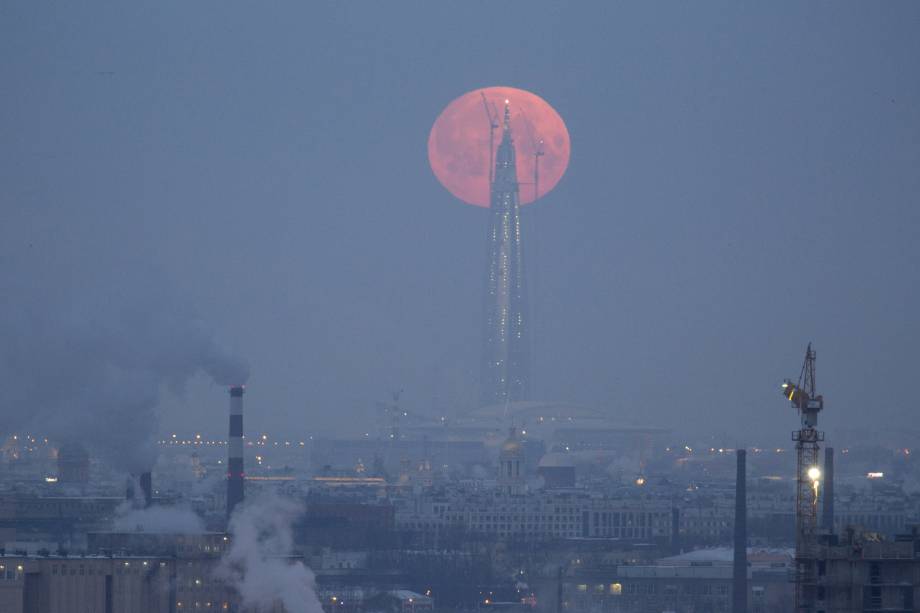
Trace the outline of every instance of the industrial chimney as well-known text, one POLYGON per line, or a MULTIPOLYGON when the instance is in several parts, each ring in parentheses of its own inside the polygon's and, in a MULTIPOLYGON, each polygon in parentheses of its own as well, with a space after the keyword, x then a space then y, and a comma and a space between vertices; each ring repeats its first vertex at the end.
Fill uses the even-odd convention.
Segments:
POLYGON ((747 613, 747 556, 746 497, 746 451, 742 449, 737 449, 737 464, 735 502, 734 535, 732 613, 747 613))
POLYGON ((129 475, 126 485, 126 499, 130 502, 132 507, 136 509, 149 507, 152 503, 152 480, 151 471, 141 473, 138 477, 136 474, 129 475))
POLYGON ((228 450, 227 513, 228 520, 236 505, 242 502, 244 498, 243 432, 243 400, 244 388, 241 384, 230 387, 229 441, 228 450))
POLYGON ((832 533, 834 530, 834 447, 825 447, 824 470, 824 481, 822 515, 822 527, 832 533))
POLYGON ((680 512, 679 508, 675 506, 676 507, 672 507, 671 518, 671 533, 670 542, 672 555, 678 555, 681 553, 680 530, 680 512))
POLYGON ((150 471, 141 473, 139 481, 142 498, 140 504, 143 508, 147 508, 151 506, 153 500, 152 483, 152 476, 150 471))

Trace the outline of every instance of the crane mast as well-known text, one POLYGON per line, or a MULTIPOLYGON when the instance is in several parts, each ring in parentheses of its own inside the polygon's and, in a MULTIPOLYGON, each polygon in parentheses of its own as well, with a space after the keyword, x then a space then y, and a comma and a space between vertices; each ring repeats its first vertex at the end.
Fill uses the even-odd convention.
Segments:
POLYGON ((491 199, 491 192, 494 179, 494 132, 499 127, 498 118, 498 114, 494 107, 491 107, 484 94, 484 92, 480 91, 482 103, 488 119, 490 128, 489 147, 490 145, 489 172, 489 199, 491 199))
POLYGON ((540 198, 539 190, 539 159, 546 154, 543 148, 544 140, 536 134, 533 125, 522 110, 521 112, 525 123, 530 140, 534 158, 534 178, 533 182, 534 188, 534 203, 540 198))
POLYGON ((796 508, 795 512, 796 530, 795 553, 795 611, 813 612, 817 597, 816 575, 818 498, 822 476, 819 464, 820 443, 824 441, 824 433, 817 429, 818 414, 823 408, 823 397, 817 393, 815 371, 816 353, 809 342, 798 382, 794 384, 788 378, 782 385, 783 393, 800 415, 801 422, 800 429, 792 433, 792 439, 795 443, 796 453, 796 508))

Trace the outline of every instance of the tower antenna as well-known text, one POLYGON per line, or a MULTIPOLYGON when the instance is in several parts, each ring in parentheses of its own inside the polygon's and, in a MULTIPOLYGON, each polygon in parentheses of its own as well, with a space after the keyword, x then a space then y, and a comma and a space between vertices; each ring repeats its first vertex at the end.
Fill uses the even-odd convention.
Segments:
POLYGON ((494 179, 494 132, 499 126, 498 119, 498 115, 494 108, 490 106, 483 91, 480 91, 482 103, 486 113, 489 123, 490 136, 489 137, 489 150, 490 154, 489 163, 489 198, 491 201, 491 192, 494 179))

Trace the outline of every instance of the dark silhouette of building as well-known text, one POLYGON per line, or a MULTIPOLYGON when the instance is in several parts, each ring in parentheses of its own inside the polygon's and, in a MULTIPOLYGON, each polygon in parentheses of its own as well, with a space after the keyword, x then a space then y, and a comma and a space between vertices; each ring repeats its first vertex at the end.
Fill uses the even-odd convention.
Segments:
POLYGON ((85 447, 79 443, 75 442, 66 442, 59 450, 57 458, 58 470, 59 479, 61 483, 70 484, 85 484, 89 482, 90 462, 90 457, 85 447))
POLYGON ((883 540, 875 533, 859 533, 850 527, 842 536, 826 535, 826 544, 819 544, 815 561, 815 611, 842 613, 860 613, 872 611, 884 611, 913 612, 920 601, 920 534, 915 527, 912 533, 898 536, 892 541, 883 540))
POLYGON ((544 489, 574 488, 576 484, 576 469, 575 464, 571 458, 567 455, 562 453, 550 453, 543 456, 538 464, 537 473, 544 481, 544 489))

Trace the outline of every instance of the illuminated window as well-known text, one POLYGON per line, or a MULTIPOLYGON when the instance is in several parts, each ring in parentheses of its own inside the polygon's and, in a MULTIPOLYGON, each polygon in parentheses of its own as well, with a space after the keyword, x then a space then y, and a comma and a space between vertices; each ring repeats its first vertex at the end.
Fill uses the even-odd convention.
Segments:
POLYGON ((617 582, 618 583, 611 583, 609 587, 609 591, 611 595, 617 596, 622 595, 623 588, 621 583, 617 582))

